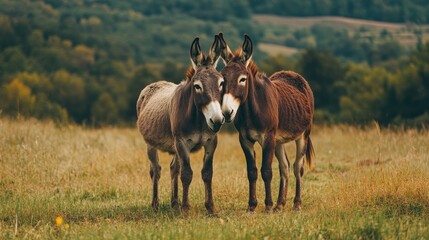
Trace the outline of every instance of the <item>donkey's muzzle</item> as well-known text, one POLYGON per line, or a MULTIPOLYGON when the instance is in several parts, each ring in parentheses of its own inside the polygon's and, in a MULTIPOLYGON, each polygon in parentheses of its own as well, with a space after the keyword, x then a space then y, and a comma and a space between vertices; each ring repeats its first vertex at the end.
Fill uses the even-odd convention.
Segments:
POLYGON ((224 116, 226 120, 226 122, 231 122, 235 117, 239 108, 241 102, 240 99, 234 96, 230 93, 228 93, 224 95, 222 105, 222 113, 224 116))
POLYGON ((212 128, 213 126, 212 130, 215 132, 218 132, 225 121, 225 119, 223 116, 221 120, 213 120, 211 117, 210 121, 212 124, 212 128))
POLYGON ((228 122, 228 123, 232 121, 232 118, 234 110, 232 109, 231 111, 225 114, 223 114, 226 122, 228 122))

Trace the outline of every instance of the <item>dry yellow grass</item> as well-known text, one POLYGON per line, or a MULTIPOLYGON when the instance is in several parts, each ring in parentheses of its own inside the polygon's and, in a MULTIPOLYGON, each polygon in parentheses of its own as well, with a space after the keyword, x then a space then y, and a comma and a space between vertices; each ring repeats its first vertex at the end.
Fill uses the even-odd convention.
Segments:
MULTIPOLYGON (((116 128, 88 129, 76 126, 57 126, 53 123, 30 120, 16 120, 0 119, 0 238, 20 237, 41 238, 55 237, 108 238, 120 237, 124 238, 239 238, 243 239, 287 236, 298 238, 347 238, 408 237, 429 238, 429 131, 380 129, 375 125, 361 129, 349 126, 315 127, 312 137, 316 152, 316 160, 313 170, 305 170, 303 195, 303 209, 299 214, 291 211, 294 192, 294 177, 291 178, 286 209, 280 214, 263 214, 263 180, 258 178, 258 195, 259 205, 255 214, 246 214, 248 188, 244 156, 239 146, 237 134, 221 133, 214 163, 214 199, 218 214, 218 218, 207 218, 204 206, 204 186, 201 178, 202 152, 191 155, 191 160, 194 176, 190 191, 192 210, 188 217, 169 209, 170 189, 169 166, 171 158, 168 154, 160 154, 160 161, 163 168, 160 183, 160 213, 154 214, 150 208, 151 184, 144 142, 136 129, 120 129, 116 128), (59 227, 56 221, 59 215, 62 221, 59 227)), ((279 179, 277 163, 274 159, 273 192, 276 199, 279 179)), ((287 144, 289 159, 294 160, 294 144, 287 144)), ((260 166, 260 147, 257 147, 257 158, 260 166)))

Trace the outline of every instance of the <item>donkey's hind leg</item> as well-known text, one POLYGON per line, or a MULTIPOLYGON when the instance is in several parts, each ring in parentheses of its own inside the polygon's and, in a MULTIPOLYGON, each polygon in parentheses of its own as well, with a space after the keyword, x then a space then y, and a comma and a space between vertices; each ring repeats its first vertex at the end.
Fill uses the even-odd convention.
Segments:
POLYGON ((275 150, 275 155, 279 162, 280 181, 279 192, 277 203, 275 209, 274 207, 274 211, 279 211, 283 208, 286 203, 287 193, 288 189, 289 171, 290 164, 286 153, 283 144, 277 144, 275 150))
POLYGON ((171 193, 171 204, 172 208, 179 210, 178 190, 178 178, 180 167, 180 166, 177 154, 173 157, 173 158, 170 165, 171 181, 172 192, 171 193))
POLYGON ((158 182, 160 177, 161 171, 161 166, 159 165, 159 161, 157 152, 156 148, 148 144, 147 147, 147 151, 148 157, 150 161, 150 175, 152 180, 153 186, 153 188, 152 207, 154 211, 157 211, 159 206, 158 191, 158 182))
POLYGON ((294 210, 300 210, 302 201, 301 200, 301 187, 302 177, 304 169, 304 158, 306 146, 306 142, 304 136, 303 136, 295 141, 296 145, 296 159, 294 163, 294 174, 296 178, 296 192, 294 200, 294 210))

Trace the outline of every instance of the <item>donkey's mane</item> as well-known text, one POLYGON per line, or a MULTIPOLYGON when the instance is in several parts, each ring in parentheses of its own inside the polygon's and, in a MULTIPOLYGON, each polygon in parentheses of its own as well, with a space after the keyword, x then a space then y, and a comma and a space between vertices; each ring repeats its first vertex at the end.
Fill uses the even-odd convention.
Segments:
MULTIPOLYGON (((247 69, 251 71, 252 75, 255 77, 258 73, 258 69, 256 65, 253 60, 254 59, 251 59, 249 64, 247 68, 247 69)), ((236 50, 232 57, 235 59, 240 59, 240 54, 242 50, 241 48, 240 48, 236 50)))
POLYGON ((186 81, 190 81, 193 76, 195 73, 195 71, 193 67, 191 66, 189 66, 186 72, 186 78, 185 76, 186 80, 185 78, 186 81))

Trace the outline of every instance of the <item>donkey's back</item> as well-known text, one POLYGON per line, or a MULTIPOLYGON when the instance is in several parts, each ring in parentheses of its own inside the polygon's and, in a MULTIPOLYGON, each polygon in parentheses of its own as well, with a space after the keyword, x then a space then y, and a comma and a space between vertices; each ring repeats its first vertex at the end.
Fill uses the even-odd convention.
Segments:
POLYGON ((292 71, 279 71, 270 76, 270 79, 274 85, 277 91, 277 96, 279 103, 279 129, 283 131, 287 131, 291 133, 292 137, 295 137, 305 131, 310 131, 311 128, 314 110, 314 99, 312 91, 306 80, 300 75, 292 71))
POLYGON ((139 130, 147 143, 166 152, 174 153, 174 144, 170 125, 169 108, 171 101, 171 99, 178 85, 164 81, 159 81, 146 86, 140 93, 137 103, 137 117, 138 115, 137 124, 139 130))
POLYGON ((270 80, 273 81, 280 81, 286 83, 295 89, 299 91, 305 95, 308 99, 309 103, 311 103, 311 105, 314 105, 313 93, 307 81, 299 74, 295 72, 291 71, 279 71, 270 76, 270 80))

